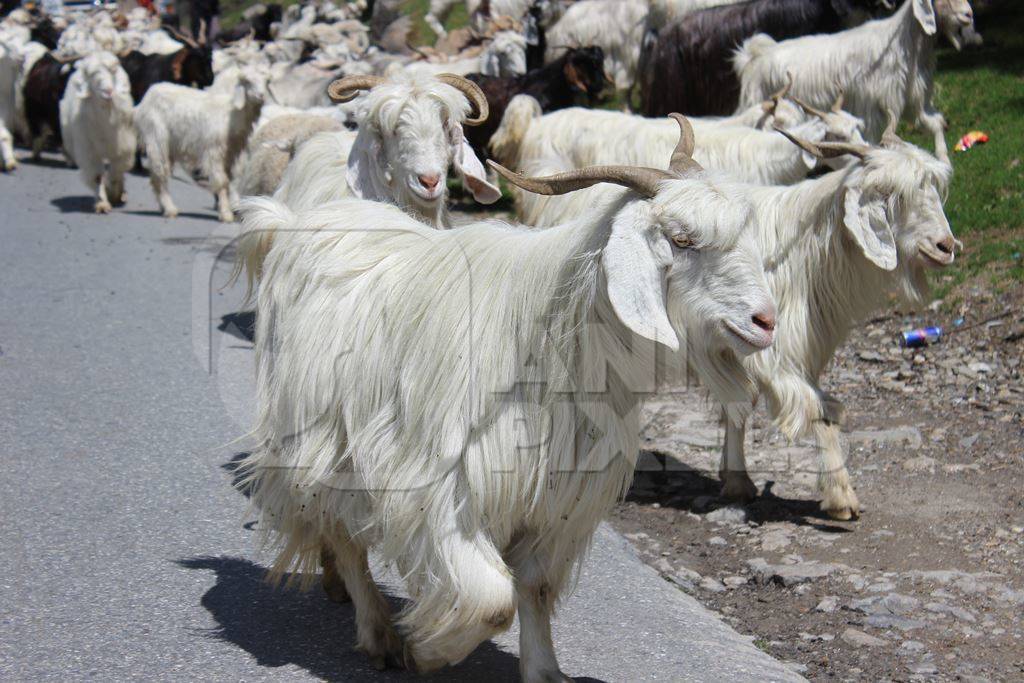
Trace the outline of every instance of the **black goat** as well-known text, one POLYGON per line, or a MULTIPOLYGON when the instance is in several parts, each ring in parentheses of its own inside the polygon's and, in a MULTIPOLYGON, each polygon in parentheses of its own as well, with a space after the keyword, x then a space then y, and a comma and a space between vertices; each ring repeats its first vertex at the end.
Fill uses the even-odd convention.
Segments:
POLYGON ((33 24, 30 30, 30 40, 40 43, 50 50, 56 50, 62 31, 56 27, 48 15, 34 18, 33 24))
POLYGON ((524 94, 535 97, 545 112, 566 108, 574 105, 578 95, 585 95, 590 102, 594 101, 604 88, 608 81, 603 69, 604 54, 600 47, 587 47, 570 50, 546 66, 532 70, 523 75, 504 77, 491 77, 472 73, 467 78, 475 83, 483 90, 490 106, 490 115, 483 125, 465 128, 466 138, 479 156, 484 157, 491 137, 500 125, 502 117, 510 100, 517 95, 524 94))
POLYGON ((30 133, 33 158, 37 159, 47 140, 48 134, 53 136, 58 145, 62 142, 59 115, 59 105, 74 67, 74 62, 63 62, 54 57, 50 52, 37 59, 29 72, 24 85, 23 92, 25 112, 30 133))
POLYGON ((266 42, 272 40, 271 31, 271 25, 282 20, 283 13, 282 5, 275 3, 262 6, 262 11, 255 11, 252 15, 248 16, 231 28, 221 31, 217 35, 217 41, 223 45, 242 39, 251 34, 255 40, 266 42))
POLYGON ((134 103, 138 104, 151 86, 159 82, 168 82, 195 87, 205 87, 213 83, 212 52, 209 47, 196 44, 187 44, 180 51, 166 55, 146 55, 136 51, 131 51, 120 58, 121 64, 129 78, 134 103))
POLYGON ((877 0, 752 0, 739 4, 715 7, 692 13, 663 29, 655 36, 647 36, 641 54, 637 76, 641 99, 640 112, 649 117, 661 116, 676 112, 697 116, 732 114, 738 106, 739 82, 732 68, 734 51, 748 38, 757 33, 765 33, 777 40, 818 33, 830 33, 866 21, 877 4, 877 0))

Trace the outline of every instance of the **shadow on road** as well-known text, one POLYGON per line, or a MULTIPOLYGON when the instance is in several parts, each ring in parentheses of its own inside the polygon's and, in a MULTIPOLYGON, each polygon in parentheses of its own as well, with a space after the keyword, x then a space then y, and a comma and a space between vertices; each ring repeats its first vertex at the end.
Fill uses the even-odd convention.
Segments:
POLYGON ((57 156, 44 156, 33 160, 31 156, 22 157, 18 159, 19 162, 27 165, 68 170, 73 170, 58 152, 50 152, 47 154, 52 154, 57 156))
MULTIPOLYGON (((178 214, 181 217, 218 222, 217 216, 213 214, 205 213, 187 212, 183 211, 178 214)), ((153 218, 159 218, 165 220, 173 220, 164 218, 161 212, 157 210, 134 210, 130 211, 124 211, 125 214, 153 218)), ((204 240, 207 238, 201 238, 204 240)))
POLYGON ((68 196, 51 199, 50 203, 62 213, 86 213, 91 214, 95 213, 95 198, 87 195, 77 195, 73 196, 68 196))
POLYGON ((223 315, 217 329, 222 332, 248 342, 254 342, 255 311, 239 311, 223 315))
MULTIPOLYGON (((422 677, 403 671, 376 672, 363 654, 352 650, 355 639, 354 611, 351 605, 338 605, 330 602, 319 587, 308 592, 273 586, 265 581, 266 569, 241 557, 206 557, 181 559, 176 563, 187 569, 214 571, 217 583, 202 596, 201 603, 219 625, 207 635, 233 644, 248 652, 263 667, 299 666, 318 678, 331 681, 388 681, 401 680, 450 681, 518 681, 518 659, 489 642, 484 643, 465 661, 456 667, 445 669, 432 676, 422 677)), ((402 600, 389 596, 389 603, 396 612, 403 606, 402 600)))
MULTIPOLYGON (((627 501, 643 504, 658 503, 662 506, 703 514, 728 505, 727 501, 719 497, 721 484, 719 480, 687 465, 664 453, 656 451, 642 451, 632 486, 626 497, 627 501)), ((847 533, 850 529, 834 524, 820 508, 816 501, 777 497, 772 490, 774 482, 768 481, 760 495, 745 507, 749 521, 759 524, 778 521, 787 521, 797 525, 810 526, 822 532, 847 533)))

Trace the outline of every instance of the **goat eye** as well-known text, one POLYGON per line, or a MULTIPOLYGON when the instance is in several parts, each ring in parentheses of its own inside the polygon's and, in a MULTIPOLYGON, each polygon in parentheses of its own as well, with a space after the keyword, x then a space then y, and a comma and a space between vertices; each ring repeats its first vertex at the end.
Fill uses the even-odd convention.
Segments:
POLYGON ((688 236, 684 234, 680 233, 672 236, 672 241, 675 246, 681 249, 688 248, 692 246, 692 242, 688 236))

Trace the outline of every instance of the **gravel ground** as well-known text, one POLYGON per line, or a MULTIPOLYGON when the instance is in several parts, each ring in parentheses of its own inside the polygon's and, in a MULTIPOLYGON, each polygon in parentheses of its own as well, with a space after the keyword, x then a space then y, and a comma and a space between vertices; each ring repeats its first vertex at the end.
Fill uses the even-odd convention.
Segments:
POLYGON ((1021 569, 1024 550, 1024 388, 1021 366, 1024 338, 1021 301, 1024 287, 996 295, 980 287, 961 287, 958 304, 937 304, 913 316, 893 310, 857 329, 835 359, 822 385, 846 404, 849 467, 863 507, 859 522, 833 522, 817 510, 813 448, 807 443, 790 444, 767 428, 748 431, 748 462, 762 495, 749 507, 729 506, 717 497, 720 432, 706 405, 695 396, 665 397, 649 405, 648 447, 629 498, 616 509, 613 522, 665 578, 716 611, 770 654, 793 663, 807 677, 818 680, 1024 680, 1024 580, 1021 569), (901 349, 896 341, 899 331, 934 323, 958 330, 926 349, 901 349))

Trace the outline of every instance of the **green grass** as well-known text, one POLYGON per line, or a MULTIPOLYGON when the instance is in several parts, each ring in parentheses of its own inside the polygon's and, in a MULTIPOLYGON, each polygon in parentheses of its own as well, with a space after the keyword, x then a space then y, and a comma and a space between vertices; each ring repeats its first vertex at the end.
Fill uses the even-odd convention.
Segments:
MULTIPOLYGON (((944 49, 939 53, 936 105, 944 114, 949 124, 947 139, 954 168, 954 176, 946 208, 953 230, 964 243, 965 251, 950 274, 938 275, 936 293, 941 297, 963 282, 982 274, 989 284, 1001 289, 1008 284, 1024 281, 1024 260, 1019 256, 1024 250, 1024 14, 1004 3, 1002 11, 978 16, 978 27, 986 43, 981 49, 958 53, 951 49, 944 49), (966 152, 952 152, 953 147, 961 136, 972 129, 987 132, 991 140, 966 152)), ((902 130, 906 138, 927 149, 932 150, 931 138, 917 131, 902 130)))

